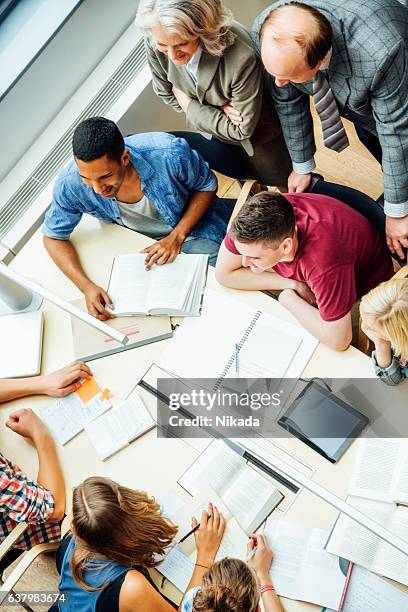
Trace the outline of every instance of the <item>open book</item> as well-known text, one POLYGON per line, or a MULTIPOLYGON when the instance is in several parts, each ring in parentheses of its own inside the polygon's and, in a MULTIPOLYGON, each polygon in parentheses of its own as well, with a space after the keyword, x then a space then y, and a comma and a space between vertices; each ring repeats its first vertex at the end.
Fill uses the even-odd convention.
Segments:
POLYGON ((381 501, 408 505, 408 445, 406 439, 390 439, 368 438, 360 441, 359 450, 349 490, 349 495, 381 501))
POLYGON ((182 316, 199 316, 201 308, 202 296, 206 279, 208 256, 200 254, 179 254, 174 262, 160 266, 155 264, 148 272, 145 268, 145 255, 141 254, 115 256, 113 262, 108 289, 108 293, 114 305, 114 315, 159 315, 182 316))
POLYGON ((246 461, 221 441, 213 441, 181 477, 177 482, 191 494, 195 495, 205 487, 209 486, 215 491, 238 522, 243 530, 248 534, 255 532, 284 497, 279 490, 266 478, 253 468, 247 465, 246 461))
MULTIPOLYGON (((211 501, 223 515, 226 522, 226 528, 217 554, 216 561, 225 557, 245 559, 249 539, 224 503, 212 489, 207 486, 196 496, 171 517, 172 522, 178 526, 178 541, 191 531, 191 517, 195 516, 199 523, 202 512, 207 510, 208 504, 211 501)), ((194 534, 191 534, 186 540, 178 544, 170 550, 162 562, 156 568, 181 591, 185 591, 194 569, 196 554, 196 548, 194 534)))
POLYGON ((311 529, 294 523, 271 518, 267 522, 264 533, 273 552, 273 561, 270 571, 271 579, 279 595, 290 599, 301 600, 337 610, 341 609, 341 604, 351 570, 350 563, 324 550, 324 546, 328 535, 327 531, 315 528, 311 529))
MULTIPOLYGON (((367 529, 341 513, 336 522, 326 546, 327 551, 343 557, 374 572, 402 583, 408 586, 408 556, 397 550, 367 529)), ((348 497, 347 502, 361 511, 374 520, 408 542, 408 508, 385 502, 381 502, 353 497, 348 497)))
MULTIPOLYGON (((350 495, 346 501, 380 524, 408 541, 408 507, 394 503, 401 502, 408 505, 408 445, 406 439, 390 439, 368 438, 360 441, 358 454, 349 490, 350 495)), ((326 549, 340 555, 370 570, 402 583, 408 585, 408 557, 356 522, 340 513, 331 534, 326 549)))
POLYGON ((90 440, 101 459, 104 460, 125 447, 139 437, 156 426, 156 424, 141 399, 137 394, 133 393, 128 399, 118 406, 110 410, 98 418, 85 425, 85 430, 90 440))

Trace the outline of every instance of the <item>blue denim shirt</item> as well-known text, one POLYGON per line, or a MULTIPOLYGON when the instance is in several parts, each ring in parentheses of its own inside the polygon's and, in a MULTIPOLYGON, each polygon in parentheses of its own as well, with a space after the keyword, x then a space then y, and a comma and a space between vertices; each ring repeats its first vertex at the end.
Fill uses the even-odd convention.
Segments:
MULTIPOLYGON (((173 228, 183 216, 192 193, 202 191, 215 191, 217 187, 217 179, 209 166, 197 152, 191 148, 185 140, 166 133, 158 132, 151 132, 125 137, 125 146, 129 150, 132 162, 141 180, 141 188, 144 194, 153 201, 162 219, 173 228)), ((59 174, 54 188, 52 204, 46 215, 43 227, 43 233, 51 238, 67 240, 85 212, 100 220, 123 225, 116 199, 105 198, 95 193, 93 189, 85 185, 79 175, 75 161, 73 160, 59 174)), ((191 236, 214 240, 221 243, 225 235, 231 209, 222 201, 215 197, 209 209, 193 229, 191 236)))

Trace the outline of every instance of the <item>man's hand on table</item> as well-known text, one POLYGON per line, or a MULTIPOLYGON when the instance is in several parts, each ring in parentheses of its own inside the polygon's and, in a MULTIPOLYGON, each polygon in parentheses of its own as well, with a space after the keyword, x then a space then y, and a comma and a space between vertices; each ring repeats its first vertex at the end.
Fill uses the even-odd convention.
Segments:
POLYGON ((114 307, 109 296, 105 290, 94 283, 90 282, 83 290, 84 295, 88 312, 93 316, 99 320, 104 321, 111 318, 114 318, 114 314, 105 308, 107 306, 113 310, 114 307))

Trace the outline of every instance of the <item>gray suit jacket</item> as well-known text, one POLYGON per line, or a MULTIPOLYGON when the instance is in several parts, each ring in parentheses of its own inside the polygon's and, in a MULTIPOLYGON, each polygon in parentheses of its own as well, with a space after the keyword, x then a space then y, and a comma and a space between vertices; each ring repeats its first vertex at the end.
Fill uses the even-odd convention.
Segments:
MULTIPOLYGON (((397 0, 299 0, 317 9, 329 19, 333 29, 333 47, 328 73, 328 78, 341 114, 369 132, 378 135, 382 148, 386 213, 398 217, 408 214, 408 10, 397 0)), ((268 77, 268 82, 281 123, 287 145, 293 162, 302 163, 312 159, 315 152, 315 147, 308 96, 312 94, 312 83, 290 84, 281 88, 276 87, 272 77, 268 77)), ((259 15, 253 26, 253 38, 259 50, 259 28, 273 7, 284 4, 286 0, 277 0, 259 15)))
POLYGON ((285 180, 290 171, 290 161, 282 135, 281 127, 269 93, 263 91, 263 66, 253 47, 251 36, 240 23, 234 22, 232 29, 236 36, 234 43, 219 57, 211 55, 203 51, 200 61, 196 84, 184 65, 176 66, 166 54, 157 50, 146 36, 145 41, 148 62, 152 73, 152 83, 155 93, 167 104, 180 113, 181 109, 172 91, 173 84, 192 98, 186 113, 186 122, 188 127, 218 139, 242 145, 248 154, 257 158, 277 148, 276 155, 283 158, 284 171, 283 175, 285 180), (229 120, 220 107, 226 104, 231 99, 234 103, 237 109, 241 111, 243 120, 239 125, 235 125, 229 120))

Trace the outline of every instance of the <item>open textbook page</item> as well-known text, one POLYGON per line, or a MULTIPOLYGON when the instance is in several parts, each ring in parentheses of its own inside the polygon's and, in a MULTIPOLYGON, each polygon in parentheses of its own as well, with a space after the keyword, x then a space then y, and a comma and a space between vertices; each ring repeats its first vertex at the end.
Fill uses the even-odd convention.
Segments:
POLYGON ((69 441, 84 429, 85 425, 105 412, 112 406, 107 398, 110 392, 106 389, 103 392, 92 377, 84 382, 76 392, 72 393, 65 397, 56 399, 51 403, 40 411, 40 416, 51 430, 56 439, 63 445, 69 441))
POLYGON ((390 439, 368 438, 359 441, 359 450, 349 491, 350 495, 385 502, 395 502, 408 505, 408 439, 390 439))
POLYGON ((245 532, 249 534, 256 530, 279 503, 283 497, 275 485, 246 463, 246 461, 221 441, 214 441, 207 448, 182 476, 178 481, 190 494, 195 495, 204 487, 210 486, 219 496, 245 532))
MULTIPOLYGON (((408 556, 388 544, 360 524, 340 513, 326 546, 327 551, 341 556, 367 569, 408 586, 408 556)), ((347 503, 355 507, 365 514, 403 539, 408 541, 408 508, 404 506, 397 506, 391 503, 374 501, 351 496, 347 498, 347 503)))
POLYGON ((162 266, 154 265, 149 271, 145 269, 145 254, 120 255, 114 258, 108 289, 108 293, 114 305, 114 314, 119 315, 152 315, 197 316, 200 310, 206 275, 208 256, 200 254, 194 255, 179 254, 174 262, 162 266))
POLYGON ((307 528, 300 525, 282 520, 270 518, 267 523, 264 531, 273 552, 273 560, 270 572, 271 579, 278 595, 292 599, 300 600, 335 609, 339 609, 349 572, 349 564, 324 550, 324 546, 329 532, 324 530, 307 528))
POLYGON ((127 400, 86 425, 85 430, 89 438, 100 458, 104 460, 111 456, 151 429, 155 427, 156 423, 148 411, 140 397, 134 392, 127 400))
MULTIPOLYGON (((191 529, 191 517, 195 516, 199 523, 202 512, 207 510, 210 500, 223 515, 226 522, 226 528, 216 557, 216 561, 226 557, 245 559, 246 554, 248 538, 221 499, 208 486, 171 517, 172 522, 178 526, 177 540, 182 539, 191 529)), ((191 534, 187 539, 170 550, 157 569, 181 591, 185 590, 191 577, 194 567, 196 556, 196 550, 194 534, 191 534)))

